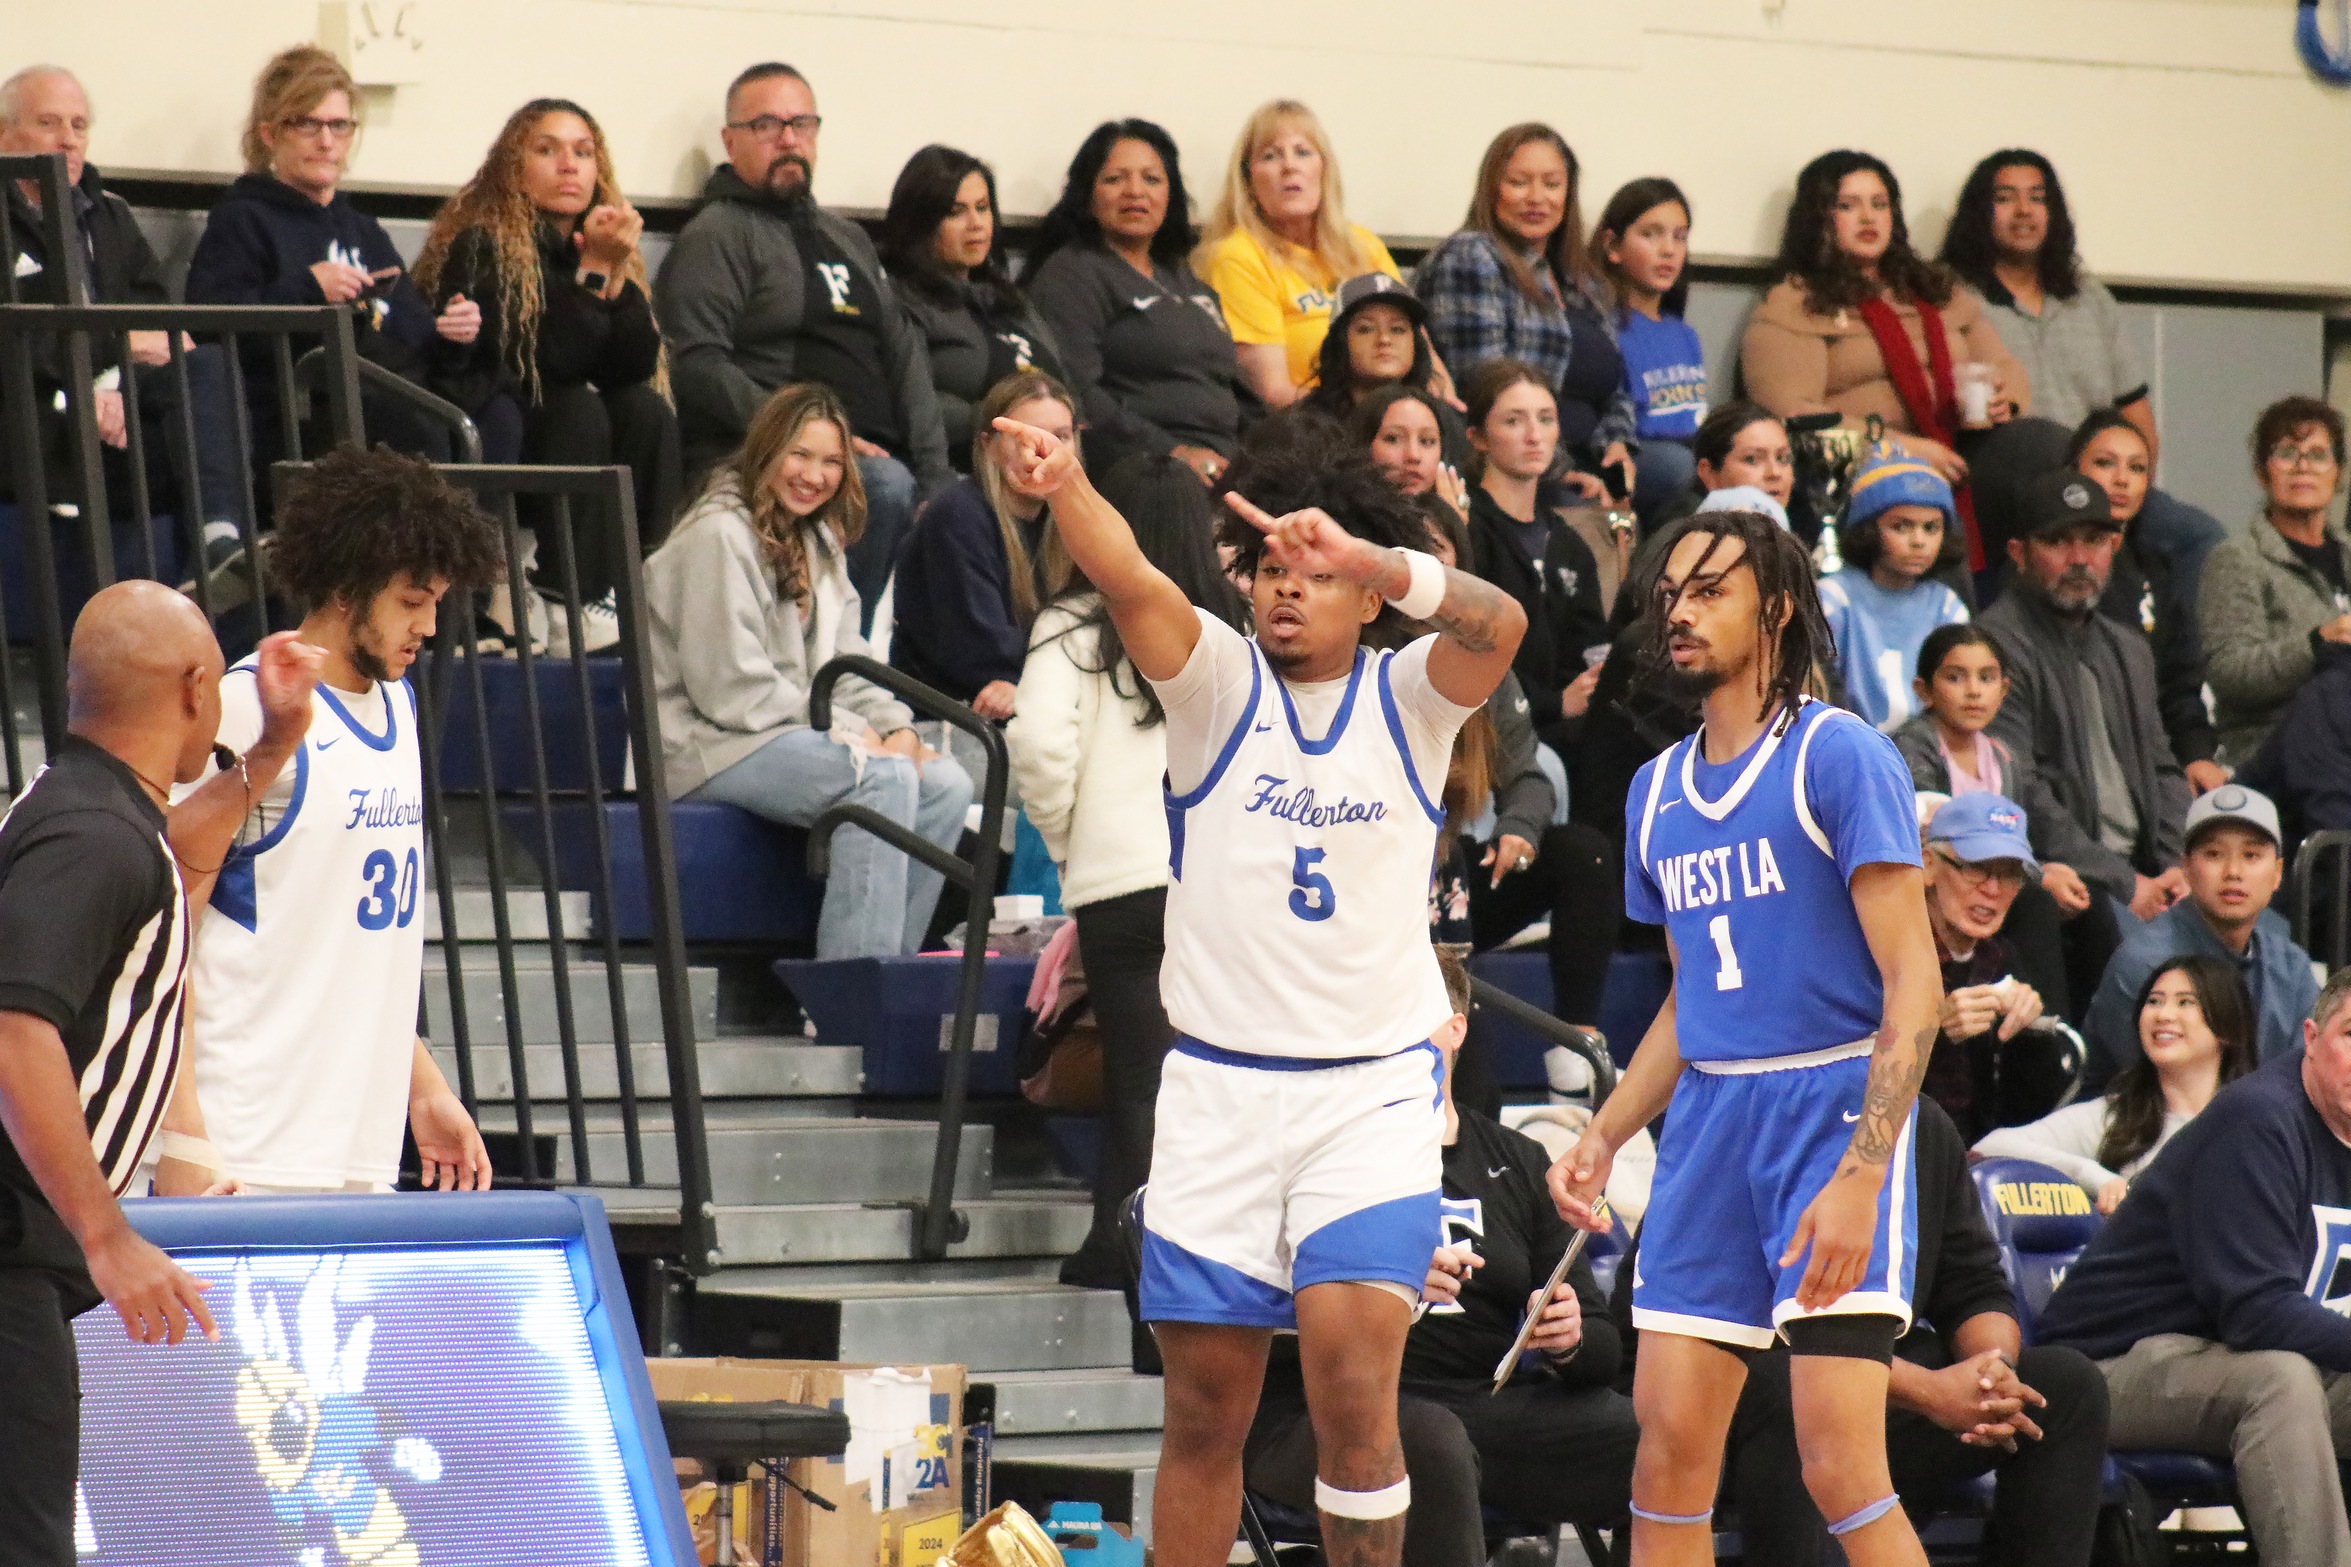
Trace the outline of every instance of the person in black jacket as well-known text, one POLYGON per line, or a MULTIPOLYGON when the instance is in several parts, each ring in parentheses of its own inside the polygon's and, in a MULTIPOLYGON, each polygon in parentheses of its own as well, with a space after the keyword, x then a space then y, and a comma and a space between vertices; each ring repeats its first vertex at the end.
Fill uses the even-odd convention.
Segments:
MULTIPOLYGON (((587 111, 565 99, 536 99, 510 116, 477 173, 437 214, 415 269, 418 287, 443 309, 468 300, 480 311, 481 329, 471 342, 444 353, 432 369, 431 388, 475 417, 487 462, 588 466, 626 465, 631 471, 640 544, 649 549, 666 533, 682 487, 679 426, 662 384, 661 340, 646 291, 640 217, 621 194, 602 129, 587 111)), ((617 520, 602 528, 577 532, 579 587, 591 651, 619 640, 612 585, 619 568, 617 520)), ((560 589, 555 544, 542 533, 537 563, 541 583, 560 589)), ((544 524, 545 497, 525 497, 518 509, 525 524, 544 524)))
POLYGON ((975 405, 1008 376, 1034 370, 1059 379, 1064 375, 1050 331, 1010 278, 997 246, 997 197, 992 169, 972 155, 934 143, 917 151, 899 173, 876 245, 911 321, 923 332, 950 462, 961 472, 974 472, 974 441, 990 433, 974 416, 975 405))
POLYGON ((2314 673, 2292 700, 2255 757, 2236 775, 2240 781, 2271 796, 2279 807, 2289 842, 2319 831, 2351 828, 2351 646, 2323 641, 2317 642, 2314 673))
MULTIPOLYGON (((1429 1305, 1406 1336, 1398 1423, 1413 1491, 1403 1550, 1403 1567, 1480 1567, 1486 1560, 1480 1502, 1513 1523, 1618 1525, 1627 1515, 1637 1428, 1630 1399, 1614 1387, 1625 1343, 1584 1257, 1570 1267, 1566 1288, 1550 1303, 1510 1384, 1493 1393, 1493 1373, 1572 1236, 1543 1185, 1550 1158, 1538 1143, 1452 1101, 1451 1068, 1468 1020, 1456 1014, 1433 1039, 1446 1056, 1443 1233, 1423 1295, 1429 1305)), ((1278 1337, 1245 1451, 1244 1478, 1249 1489, 1305 1512, 1314 1508, 1315 1439, 1292 1339, 1278 1337)), ((1445 959, 1447 985, 1457 1007, 1468 1008, 1468 979, 1456 960, 1445 959)))

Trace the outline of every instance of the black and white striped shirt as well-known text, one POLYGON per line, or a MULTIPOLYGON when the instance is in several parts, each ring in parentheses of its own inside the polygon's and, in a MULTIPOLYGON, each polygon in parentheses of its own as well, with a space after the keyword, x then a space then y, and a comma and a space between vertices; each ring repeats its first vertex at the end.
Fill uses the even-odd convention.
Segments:
MULTIPOLYGON (((126 764, 87 740, 70 736, 0 823, 0 1009, 30 1014, 56 1027, 68 1056, 99 1165, 118 1196, 132 1182, 169 1100, 180 1057, 190 930, 183 889, 164 836, 165 817, 126 764)), ((0 1139, 0 1184, 45 1208, 45 1201, 12 1143, 0 1139)))

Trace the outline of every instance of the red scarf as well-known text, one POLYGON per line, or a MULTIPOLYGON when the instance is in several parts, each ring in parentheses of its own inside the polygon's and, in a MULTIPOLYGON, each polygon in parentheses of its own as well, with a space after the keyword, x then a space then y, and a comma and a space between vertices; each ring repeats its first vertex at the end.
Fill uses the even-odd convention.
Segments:
MULTIPOLYGON (((1881 294, 1863 301, 1860 311, 1878 346, 1888 374, 1917 434, 1955 451, 1958 419, 1952 358, 1940 311, 1922 299, 1916 303, 1929 360, 1923 369, 1896 312, 1881 294)), ((1954 486, 1954 499, 1965 537, 1967 560, 1970 571, 1981 571, 1985 561, 1969 485, 1954 486)))

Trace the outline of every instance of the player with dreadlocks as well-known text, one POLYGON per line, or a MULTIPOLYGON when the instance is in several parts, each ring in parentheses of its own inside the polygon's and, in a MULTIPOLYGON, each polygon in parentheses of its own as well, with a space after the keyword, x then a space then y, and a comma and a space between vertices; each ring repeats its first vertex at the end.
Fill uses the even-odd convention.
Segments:
POLYGON ((1627 800, 1627 915, 1666 927, 1676 982, 1617 1089, 1549 1177, 1563 1216, 1589 1229, 1617 1147, 1670 1106, 1634 1282, 1633 1321, 1643 1334, 1634 1394, 1641 1435, 1632 1491, 1633 1560, 1645 1564, 1712 1562, 1711 1512, 1727 1429, 1753 1352, 1787 1341, 1806 1483, 1850 1561, 1869 1567, 1926 1562, 1891 1485, 1883 1437, 1891 1349, 1910 1321, 1916 1219, 1910 1130, 1942 993, 1926 912, 1911 778, 1891 743, 1862 720, 1803 695, 1814 661, 1832 651, 1802 547, 1764 515, 1727 510, 1692 516, 1671 535, 1644 629, 1649 680, 1699 713, 1700 729, 1642 767, 1627 800))

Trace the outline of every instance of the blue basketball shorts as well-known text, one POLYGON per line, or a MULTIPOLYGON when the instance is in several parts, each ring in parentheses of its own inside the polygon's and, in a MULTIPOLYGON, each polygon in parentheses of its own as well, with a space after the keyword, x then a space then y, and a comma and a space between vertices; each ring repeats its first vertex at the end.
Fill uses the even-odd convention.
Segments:
POLYGON ((1416 1298, 1441 1239, 1442 1058, 1426 1041, 1388 1056, 1333 1061, 1229 1052, 1180 1035, 1164 1065, 1144 1223, 1140 1308, 1143 1319, 1294 1329, 1294 1291, 1326 1282, 1381 1283, 1416 1298))
POLYGON ((1847 1152, 1864 1100, 1871 1044, 1867 1041, 1828 1050, 1757 1060, 1688 1063, 1671 1102, 1637 1254, 1633 1301, 1634 1326, 1754 1349, 1769 1347, 1791 1320, 1808 1315, 1883 1313, 1910 1325, 1916 1255, 1915 1110, 1897 1140, 1881 1191, 1868 1267, 1859 1286, 1818 1312, 1806 1312, 1794 1299, 1808 1256, 1783 1269, 1778 1265, 1803 1212, 1829 1181, 1847 1152))

